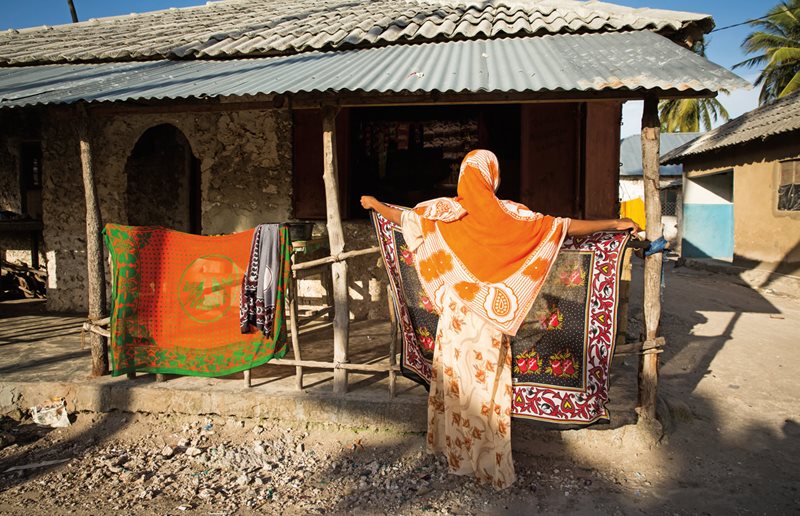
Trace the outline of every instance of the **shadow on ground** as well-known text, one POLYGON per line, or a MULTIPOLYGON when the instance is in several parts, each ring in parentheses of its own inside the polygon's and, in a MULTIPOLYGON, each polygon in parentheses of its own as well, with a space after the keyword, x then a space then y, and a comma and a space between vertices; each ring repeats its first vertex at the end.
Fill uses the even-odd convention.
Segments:
MULTIPOLYGON (((515 422, 513 429, 515 460, 519 480, 511 490, 498 492, 467 477, 447 476, 443 458, 424 454, 424 435, 354 430, 353 446, 344 446, 306 482, 320 491, 324 507, 309 501, 302 488, 294 494, 298 505, 330 513, 421 512, 484 513, 562 512, 582 514, 611 513, 789 513, 800 509, 800 422, 793 371, 799 370, 793 335, 800 321, 796 300, 764 297, 758 292, 711 273, 672 268, 668 264, 661 333, 667 338, 667 349, 661 356, 661 412, 666 433, 661 440, 641 425, 563 431, 543 430, 530 423, 515 422)), ((105 413, 85 432, 55 442, 31 456, 7 452, 0 461, 0 492, 45 478, 59 465, 9 474, 3 473, 9 466, 80 456, 124 433, 130 424, 123 414, 105 413)), ((634 271, 631 307, 641 306, 641 270, 634 271)), ((42 439, 49 431, 17 427, 28 439, 42 439)), ((629 332, 635 337, 642 313, 632 308, 629 332)), ((370 388, 376 377, 353 385, 353 390, 370 388)), ((254 383, 272 381, 256 374, 254 383)), ((343 410, 331 398, 331 410, 343 410)), ((255 511, 270 511, 266 503, 255 511)), ((356 409, 359 416, 370 407, 356 409)), ((394 422, 403 423, 401 412, 394 422)))

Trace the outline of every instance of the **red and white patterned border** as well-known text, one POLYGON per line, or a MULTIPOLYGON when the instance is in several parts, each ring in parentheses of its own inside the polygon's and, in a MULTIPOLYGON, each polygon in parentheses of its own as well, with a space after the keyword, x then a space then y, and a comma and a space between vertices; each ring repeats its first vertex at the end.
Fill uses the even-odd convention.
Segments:
MULTIPOLYGON (((544 421, 552 423, 586 425, 609 417, 605 405, 608 401, 609 369, 615 344, 619 275, 624 249, 629 237, 627 233, 610 232, 596 234, 583 238, 566 237, 561 249, 567 251, 592 252, 593 256, 585 324, 587 339, 586 347, 584 389, 564 388, 528 383, 515 383, 513 387, 512 417, 544 421)), ((427 385, 431 374, 431 365, 421 353, 404 296, 394 232, 399 231, 399 227, 373 212, 373 220, 378 231, 381 252, 386 263, 388 276, 396 296, 395 305, 401 323, 402 341, 401 366, 403 374, 427 385)))
POLYGON ((589 291, 588 308, 586 317, 587 345, 585 389, 577 391, 536 384, 515 383, 513 387, 512 413, 514 417, 539 420, 553 423, 586 425, 609 417, 605 405, 608 401, 609 369, 615 344, 616 324, 616 310, 618 298, 619 272, 628 233, 597 233, 587 238, 566 238, 562 250, 592 251, 594 255, 589 291))
POLYGON ((394 231, 400 231, 400 228, 375 212, 372 212, 373 220, 377 228, 380 241, 380 250, 387 267, 388 276, 396 296, 395 303, 396 312, 400 317, 402 337, 401 368, 404 375, 412 377, 416 375, 416 380, 426 385, 430 384, 431 372, 431 364, 421 353, 403 292, 394 231))

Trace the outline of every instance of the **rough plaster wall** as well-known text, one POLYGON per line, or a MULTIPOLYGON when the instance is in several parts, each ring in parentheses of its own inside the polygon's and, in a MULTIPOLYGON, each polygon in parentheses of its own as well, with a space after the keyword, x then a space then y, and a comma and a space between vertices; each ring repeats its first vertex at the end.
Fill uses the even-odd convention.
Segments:
POLYGON ((288 111, 249 111, 219 114, 214 120, 209 118, 199 129, 198 133, 189 137, 190 141, 203 139, 209 158, 202 158, 203 223, 203 234, 214 234, 241 231, 265 222, 276 222, 288 220, 291 214, 291 176, 292 164, 291 141, 291 118, 288 111))
MULTIPOLYGON (((103 222, 127 223, 126 188, 125 165, 133 147, 146 129, 165 123, 174 125, 186 136, 194 154, 200 161, 202 180, 202 226, 204 234, 228 233, 246 229, 263 222, 289 220, 291 204, 291 119, 287 111, 258 110, 230 113, 128 114, 111 117, 95 118, 92 124, 94 163, 103 222)), ((44 124, 43 165, 45 172, 43 195, 46 248, 52 261, 49 265, 48 308, 53 310, 83 312, 87 307, 86 280, 84 196, 77 136, 71 121, 53 118, 53 123, 44 124)))
MULTIPOLYGON (((352 317, 357 320, 369 318, 374 319, 388 318, 388 311, 386 287, 388 282, 386 273, 379 254, 372 254, 348 260, 348 279, 350 298, 350 309, 352 317)), ((344 229, 346 241, 346 250, 355 250, 367 248, 378 245, 372 224, 368 221, 350 221, 344 223, 344 229)))
MULTIPOLYGON (((30 267, 32 263, 31 256, 31 238, 23 233, 5 233, 0 239, 0 258, 10 263, 23 264, 30 267)), ((40 266, 45 263, 43 252, 39 253, 40 266)))
MULTIPOLYGON (((388 280, 379 253, 348 259, 348 283, 350 299, 350 318, 354 320, 375 319, 388 319, 388 309, 386 291, 388 280)), ((298 293, 300 306, 315 308, 327 304, 327 298, 332 299, 331 285, 326 286, 324 277, 322 273, 330 270, 330 265, 313 269, 314 273, 304 272, 298 279, 298 293)), ((370 221, 344 221, 343 226, 345 238, 345 252, 377 246, 377 239, 370 221)), ((329 249, 320 249, 308 255, 298 255, 298 262, 307 261, 329 256, 329 249)), ((314 237, 328 238, 324 224, 317 224, 314 233, 314 237)))
MULTIPOLYGON (((93 127, 94 163, 103 222, 127 223, 125 164, 128 156, 141 135, 149 128, 165 123, 172 124, 185 135, 201 164, 203 225, 203 234, 227 233, 246 229, 266 221, 285 221, 291 218, 291 120, 287 112, 266 110, 229 113, 146 115, 129 115, 95 120, 93 127)), ((86 310, 85 212, 78 140, 72 122, 54 117, 52 123, 48 124, 43 146, 45 243, 48 250, 49 274, 48 309, 81 312, 86 310)), ((386 274, 379 262, 379 254, 349 259, 349 283, 351 298, 351 316, 356 319, 388 317, 386 294, 386 274)), ((377 245, 374 232, 369 221, 351 221, 344 224, 347 251, 377 245)), ((317 278, 300 282, 301 294, 322 301, 321 283, 317 278)))
POLYGON ((738 257, 768 265, 774 265, 782 262, 787 265, 800 265, 800 213, 777 211, 777 183, 780 172, 780 163, 776 161, 746 164, 735 168, 734 177, 734 253, 738 257))
MULTIPOLYGON (((42 162, 43 178, 42 200, 43 206, 43 237, 47 255, 48 284, 47 295, 47 306, 50 311, 86 311, 88 297, 86 290, 87 280, 84 193, 82 181, 78 139, 73 123, 62 117, 51 117, 43 126, 42 162)), ((99 192, 104 191, 98 186, 99 192)))

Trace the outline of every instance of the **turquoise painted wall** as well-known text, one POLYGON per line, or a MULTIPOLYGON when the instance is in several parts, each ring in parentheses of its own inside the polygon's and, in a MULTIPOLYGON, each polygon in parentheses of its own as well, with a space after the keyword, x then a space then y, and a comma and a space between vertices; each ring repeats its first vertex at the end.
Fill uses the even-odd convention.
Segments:
POLYGON ((733 214, 733 204, 684 204, 682 255, 691 258, 709 258, 732 261, 734 247, 733 214))

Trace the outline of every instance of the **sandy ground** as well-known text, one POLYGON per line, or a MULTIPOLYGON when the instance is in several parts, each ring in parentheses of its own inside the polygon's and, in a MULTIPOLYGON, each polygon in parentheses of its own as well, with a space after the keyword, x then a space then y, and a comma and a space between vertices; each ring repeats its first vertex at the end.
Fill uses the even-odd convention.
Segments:
MULTIPOLYGON (((447 475, 443 460, 424 454, 424 435, 315 425, 292 425, 287 422, 121 414, 77 414, 73 427, 56 431, 5 419, 0 427, 17 442, 0 450, 0 514, 68 513, 197 514, 263 513, 268 514, 347 513, 380 514, 528 514, 533 512, 583 514, 800 514, 800 406, 796 372, 800 370, 800 302, 797 297, 780 296, 741 285, 733 277, 671 266, 667 267, 662 330, 668 345, 661 358, 662 439, 655 440, 650 428, 631 425, 606 432, 542 431, 527 425, 514 425, 515 464, 520 478, 513 488, 499 493, 468 478, 447 475), (62 458, 68 462, 28 470, 5 472, 12 467, 62 458)), ((628 334, 635 335, 642 315, 634 309, 628 334)), ((639 286, 634 284, 632 306, 640 306, 639 286)))

